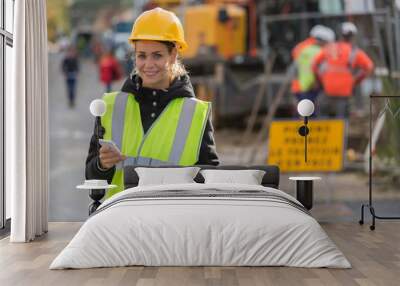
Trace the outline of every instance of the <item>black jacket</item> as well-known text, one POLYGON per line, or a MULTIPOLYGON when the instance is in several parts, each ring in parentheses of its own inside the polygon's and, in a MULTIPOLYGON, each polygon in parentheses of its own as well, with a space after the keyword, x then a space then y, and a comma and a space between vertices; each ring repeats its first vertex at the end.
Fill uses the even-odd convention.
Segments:
MULTIPOLYGON (((133 76, 125 81, 121 91, 134 94, 136 99, 139 104, 143 129, 145 133, 171 100, 182 97, 195 97, 193 88, 190 82, 189 76, 183 76, 175 79, 172 83, 168 90, 158 90, 141 87, 141 79, 137 76, 133 76)), ((206 125, 200 148, 199 159, 196 165, 219 165, 219 160, 216 151, 211 118, 209 118, 206 125)), ((99 170, 98 157, 98 150, 95 136, 93 133, 91 140, 88 155, 86 161, 86 179, 106 179, 110 184, 115 171, 115 167, 105 171, 99 170)), ((100 136, 102 139, 104 132, 104 128, 100 127, 100 136)), ((95 125, 95 131, 97 126, 95 125)))
POLYGON ((79 63, 77 57, 69 56, 68 56, 63 59, 61 67, 63 72, 67 79, 77 78, 76 77, 76 76, 79 71, 79 63))

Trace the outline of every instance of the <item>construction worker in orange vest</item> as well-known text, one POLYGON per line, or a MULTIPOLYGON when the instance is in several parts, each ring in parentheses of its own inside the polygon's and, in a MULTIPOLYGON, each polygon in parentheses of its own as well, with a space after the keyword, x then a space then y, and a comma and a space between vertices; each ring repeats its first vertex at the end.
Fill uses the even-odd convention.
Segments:
POLYGON ((299 102, 304 99, 308 99, 312 101, 316 104, 316 99, 319 93, 319 88, 311 67, 314 58, 319 53, 321 49, 326 43, 333 42, 335 39, 335 34, 330 28, 320 25, 316 25, 311 29, 309 38, 300 43, 292 50, 292 54, 294 61, 296 73, 295 78, 293 79, 291 88, 292 92, 296 97, 299 102))
POLYGON ((347 118, 349 114, 349 100, 353 93, 354 87, 358 84, 373 71, 374 65, 372 61, 364 51, 354 45, 353 41, 357 33, 357 28, 352 22, 346 22, 341 25, 341 30, 342 40, 325 46, 320 53, 316 56, 312 65, 312 70, 316 75, 322 86, 325 94, 324 102, 325 110, 323 110, 324 115, 347 118))

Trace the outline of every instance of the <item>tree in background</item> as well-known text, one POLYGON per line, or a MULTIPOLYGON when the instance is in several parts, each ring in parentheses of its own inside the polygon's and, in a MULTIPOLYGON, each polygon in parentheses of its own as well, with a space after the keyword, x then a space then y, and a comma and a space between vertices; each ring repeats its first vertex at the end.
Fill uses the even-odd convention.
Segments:
POLYGON ((60 34, 60 33, 69 34, 71 30, 70 17, 70 1, 60 0, 47 0, 47 19, 48 37, 49 41, 54 42, 56 41, 60 34))

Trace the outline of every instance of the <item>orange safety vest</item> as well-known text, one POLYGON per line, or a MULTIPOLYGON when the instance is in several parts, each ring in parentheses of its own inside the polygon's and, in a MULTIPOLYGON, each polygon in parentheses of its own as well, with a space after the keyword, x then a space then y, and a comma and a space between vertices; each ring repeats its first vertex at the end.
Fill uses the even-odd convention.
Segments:
MULTIPOLYGON (((292 50, 292 57, 295 62, 298 57, 303 50, 311 45, 313 45, 317 42, 315 38, 310 37, 296 45, 292 50)), ((301 92, 301 88, 300 83, 296 75, 296 78, 292 80, 291 87, 292 94, 293 93, 297 93, 301 92)))
MULTIPOLYGON (((352 95, 353 89, 356 82, 355 74, 358 69, 362 70, 364 76, 365 76, 371 72, 373 68, 373 64, 370 58, 361 50, 347 42, 337 42, 326 46, 322 51, 315 59, 313 65, 313 71, 316 72, 322 84, 325 95, 331 96, 348 97, 352 95)), ((359 80, 364 77, 360 77, 357 79, 359 80)))

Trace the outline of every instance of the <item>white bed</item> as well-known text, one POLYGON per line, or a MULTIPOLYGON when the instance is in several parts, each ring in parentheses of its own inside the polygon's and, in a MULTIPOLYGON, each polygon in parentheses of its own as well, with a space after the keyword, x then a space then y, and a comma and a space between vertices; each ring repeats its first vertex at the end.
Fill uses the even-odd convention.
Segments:
POLYGON ((50 269, 108 267, 135 265, 158 266, 276 266, 350 268, 350 263, 327 235, 315 219, 306 212, 294 198, 279 190, 262 186, 237 184, 207 184, 189 183, 165 185, 140 186, 125 190, 106 201, 99 207, 98 211, 87 220, 72 240, 50 265, 50 269))

